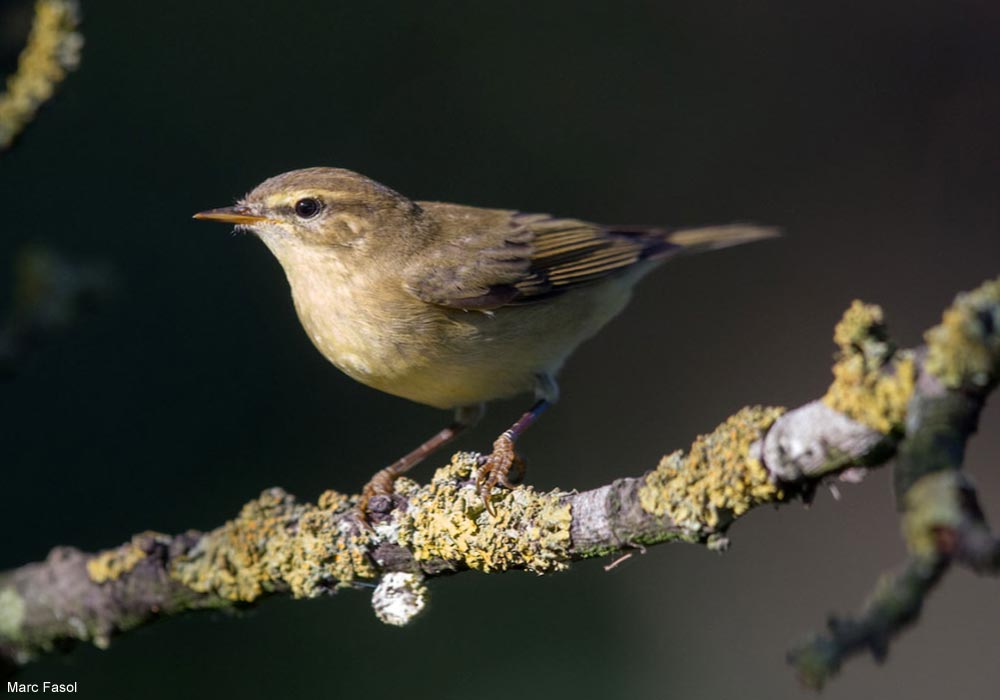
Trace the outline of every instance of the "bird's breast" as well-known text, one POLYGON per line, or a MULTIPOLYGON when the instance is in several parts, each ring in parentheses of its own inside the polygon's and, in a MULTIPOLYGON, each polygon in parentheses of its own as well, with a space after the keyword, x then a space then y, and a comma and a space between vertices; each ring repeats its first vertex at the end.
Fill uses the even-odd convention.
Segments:
POLYGON ((348 269, 334 261, 326 261, 322 268, 298 270, 289 276, 295 308, 306 333, 320 352, 341 370, 357 380, 370 384, 398 373, 407 365, 414 362, 413 352, 407 348, 403 310, 380 290, 381 285, 361 271, 348 269))
POLYGON ((420 301, 384 274, 371 276, 356 266, 347 267, 331 259, 320 264, 294 266, 288 274, 298 315, 312 342, 329 361, 355 380, 391 394, 440 408, 474 404, 530 391, 538 374, 554 375, 572 350, 621 310, 628 297, 629 284, 623 281, 600 284, 544 303, 499 309, 492 313, 445 309, 420 301))

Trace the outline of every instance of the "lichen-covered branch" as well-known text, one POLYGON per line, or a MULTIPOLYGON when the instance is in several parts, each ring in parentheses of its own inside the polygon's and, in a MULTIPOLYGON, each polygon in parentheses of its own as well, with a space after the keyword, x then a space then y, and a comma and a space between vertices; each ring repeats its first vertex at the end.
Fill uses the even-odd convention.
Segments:
POLYGON ((816 637, 788 655, 807 685, 820 688, 850 654, 869 649, 877 661, 884 660, 892 637, 916 620, 926 595, 934 588, 952 563, 963 564, 978 573, 993 574, 1000 572, 1000 542, 990 533, 972 486, 961 473, 967 441, 975 431, 984 400, 1000 378, 1000 279, 961 296, 944 314, 944 321, 926 334, 927 346, 911 356, 921 368, 902 420, 903 438, 895 453, 894 482, 903 535, 910 555, 903 573, 884 579, 858 619, 831 619, 828 635, 816 637))
POLYGON ((33 22, 26 46, 20 55, 16 72, 7 79, 5 92, 0 95, 0 152, 6 150, 34 117, 40 106, 54 95, 55 88, 65 77, 67 72, 77 67, 84 38, 76 31, 80 20, 79 4, 74 0, 37 0, 33 22))
POLYGON ((723 548, 731 523, 754 507, 808 497, 824 479, 857 477, 864 469, 883 465, 895 456, 902 527, 912 558, 903 574, 882 585, 859 620, 831 623, 831 632, 791 655, 805 681, 818 686, 853 652, 872 648, 881 659, 893 635, 915 619, 924 599, 951 563, 963 563, 978 571, 993 572, 1000 562, 1000 548, 986 526, 970 486, 961 477, 962 450, 1000 366, 1000 283, 998 279, 957 300, 920 349, 899 352, 890 342, 879 308, 855 302, 838 326, 834 337, 840 349, 831 387, 823 398, 795 409, 750 407, 740 410, 685 451, 670 453, 652 471, 585 492, 539 492, 527 485, 493 492, 491 515, 476 490, 478 455, 459 452, 424 485, 400 478, 392 495, 371 500, 368 524, 358 520, 354 498, 328 490, 315 504, 301 502, 275 487, 244 506, 238 516, 215 530, 171 535, 144 532, 119 547, 93 555, 60 547, 45 561, 0 574, 0 657, 12 669, 43 653, 80 639, 105 646, 112 636, 158 618, 190 610, 251 604, 272 593, 310 599, 364 581, 378 582, 372 601, 380 620, 403 625, 424 607, 428 578, 450 572, 523 570, 541 574, 562 570, 575 561, 629 548, 676 540, 723 548))
POLYGON ((818 635, 803 646, 789 653, 788 660, 797 668, 804 685, 820 689, 848 656, 868 650, 879 663, 885 660, 891 638, 905 627, 915 622, 920 612, 925 597, 939 581, 948 566, 944 560, 937 558, 931 560, 912 559, 900 574, 883 576, 859 620, 843 619, 833 616, 828 620, 828 635, 818 635))

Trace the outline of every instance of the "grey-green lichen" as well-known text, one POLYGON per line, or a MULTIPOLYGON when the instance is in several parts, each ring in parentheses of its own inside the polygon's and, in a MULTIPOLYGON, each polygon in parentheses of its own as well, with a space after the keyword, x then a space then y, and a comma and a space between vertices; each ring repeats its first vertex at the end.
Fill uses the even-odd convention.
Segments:
POLYGON ((930 559, 937 554, 939 547, 939 533, 943 530, 958 530, 966 517, 966 508, 963 502, 964 491, 967 486, 964 476, 957 470, 935 472, 922 477, 907 490, 903 498, 902 532, 908 548, 912 554, 930 559))
POLYGON ((839 348, 836 364, 833 368, 834 380, 823 399, 827 406, 884 434, 901 429, 916 382, 916 366, 911 352, 897 352, 888 338, 881 308, 855 300, 836 327, 834 339, 839 348))
POLYGON ((953 305, 946 310, 941 323, 928 331, 925 336, 928 347, 928 351, 925 368, 949 388, 968 388, 981 390, 992 385, 1000 372, 1000 278, 985 283, 975 290, 958 295, 953 305))
POLYGON ((25 602, 19 593, 13 587, 6 587, 0 591, 0 639, 18 639, 21 634, 21 628, 26 612, 25 602))
POLYGON ((722 526, 728 518, 737 517, 758 504, 784 500, 785 494, 758 459, 751 456, 750 446, 759 440, 775 420, 784 413, 784 408, 755 406, 742 409, 709 434, 697 438, 687 455, 678 451, 664 457, 656 469, 647 474, 639 493, 640 504, 645 511, 659 517, 665 516, 696 539, 722 526))
POLYGON ((246 504, 236 518, 217 530, 206 534, 191 551, 172 561, 171 577, 198 592, 212 593, 233 601, 250 602, 269 592, 285 588, 295 597, 316 597, 339 585, 346 585, 357 578, 373 578, 376 572, 365 551, 368 535, 361 529, 348 527, 346 519, 336 517, 350 507, 348 498, 334 492, 326 492, 316 505, 300 503, 281 489, 274 488, 263 492, 259 498, 246 504))
POLYGON ((51 97, 55 88, 64 78, 67 72, 78 65, 83 39, 75 30, 79 23, 79 8, 76 0, 37 0, 35 7, 35 16, 27 44, 19 58, 17 71, 7 80, 6 90, 0 97, 0 149, 6 148, 33 118, 40 105, 51 97))
POLYGON ((561 492, 539 493, 527 485, 510 489, 495 489, 491 496, 496 516, 487 512, 475 486, 477 455, 469 453, 454 454, 451 464, 438 470, 428 486, 408 493, 410 499, 405 512, 398 512, 398 543, 409 550, 417 561, 440 559, 461 563, 472 569, 489 572, 520 568, 539 573, 563 569, 569 557, 571 516, 569 503, 561 492))

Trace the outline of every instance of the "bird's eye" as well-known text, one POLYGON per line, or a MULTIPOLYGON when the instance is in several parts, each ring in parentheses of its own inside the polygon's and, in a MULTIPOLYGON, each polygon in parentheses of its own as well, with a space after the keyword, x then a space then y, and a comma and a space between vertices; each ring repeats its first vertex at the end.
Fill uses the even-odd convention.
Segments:
POLYGON ((294 209, 297 216, 304 219, 310 219, 318 215, 322 207, 322 203, 316 198, 312 197, 308 197, 297 200, 294 205, 294 209))

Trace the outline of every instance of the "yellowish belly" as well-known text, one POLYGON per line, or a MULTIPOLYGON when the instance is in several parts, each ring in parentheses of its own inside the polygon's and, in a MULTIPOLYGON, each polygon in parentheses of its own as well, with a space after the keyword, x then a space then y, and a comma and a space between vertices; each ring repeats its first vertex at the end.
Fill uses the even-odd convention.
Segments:
POLYGON ((447 408, 470 405, 532 391, 538 374, 555 375, 571 352, 618 313, 627 302, 634 279, 629 276, 610 279, 542 302, 501 308, 493 312, 459 311, 430 306, 409 297, 374 304, 370 298, 350 309, 353 300, 341 299, 329 305, 305 304, 296 297, 296 306, 304 327, 314 344, 331 362, 355 380, 385 392, 434 407, 447 408))
POLYGON ((488 332, 482 332, 478 317, 460 320, 451 319, 443 312, 430 333, 422 323, 420 332, 407 335, 370 333, 358 336, 347 342, 343 335, 315 331, 318 323, 303 324, 317 348, 338 368, 357 381, 390 394, 439 408, 477 404, 497 398, 530 391, 534 380, 534 363, 524 360, 524 350, 507 342, 499 342, 488 332))

